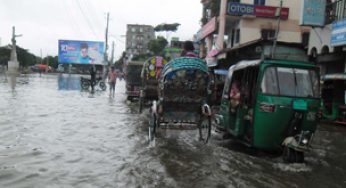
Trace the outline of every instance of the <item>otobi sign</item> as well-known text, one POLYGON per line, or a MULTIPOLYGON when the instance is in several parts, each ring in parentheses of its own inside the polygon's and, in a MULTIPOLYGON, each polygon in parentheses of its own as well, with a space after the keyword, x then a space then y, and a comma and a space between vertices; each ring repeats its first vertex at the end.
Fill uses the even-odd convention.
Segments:
MULTIPOLYGON (((228 7, 228 15, 237 16, 248 15, 252 16, 269 18, 273 18, 277 17, 277 9, 278 11, 279 7, 266 6, 258 5, 246 4, 231 2, 229 2, 228 7)), ((281 19, 286 20, 288 19, 289 13, 289 8, 283 7, 281 10, 281 19)))

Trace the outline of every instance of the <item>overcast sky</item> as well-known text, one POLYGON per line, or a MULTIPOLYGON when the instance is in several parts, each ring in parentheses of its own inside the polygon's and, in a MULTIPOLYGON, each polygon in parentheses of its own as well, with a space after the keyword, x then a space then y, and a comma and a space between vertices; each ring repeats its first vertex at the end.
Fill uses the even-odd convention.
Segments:
POLYGON ((146 24, 154 26, 161 23, 172 23, 176 22, 181 24, 178 31, 170 36, 176 36, 183 40, 191 39, 200 27, 199 22, 202 11, 200 0, 0 0, 0 38, 1 46, 9 44, 11 38, 12 26, 16 26, 16 32, 24 36, 17 39, 17 44, 35 54, 40 56, 40 49, 42 49, 43 56, 50 55, 58 55, 58 39, 104 41, 104 37, 106 21, 106 12, 110 12, 110 42, 115 40, 116 46, 116 57, 120 56, 121 52, 125 50, 125 38, 126 28, 126 24, 146 24))

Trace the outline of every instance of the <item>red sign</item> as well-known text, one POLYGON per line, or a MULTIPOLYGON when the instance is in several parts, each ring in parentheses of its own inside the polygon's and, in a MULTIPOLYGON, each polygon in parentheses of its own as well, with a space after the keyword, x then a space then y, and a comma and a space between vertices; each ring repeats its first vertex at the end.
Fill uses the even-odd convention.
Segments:
MULTIPOLYGON (((266 6, 262 6, 256 5, 255 8, 255 13, 256 17, 265 17, 269 18, 278 16, 277 15, 277 11, 281 8, 276 7, 266 6)), ((289 8, 282 8, 281 11, 281 19, 286 20, 288 19, 289 15, 289 8)))
POLYGON ((202 32, 200 37, 203 39, 204 38, 213 33, 216 29, 216 17, 213 17, 208 23, 204 25, 201 32, 202 32))

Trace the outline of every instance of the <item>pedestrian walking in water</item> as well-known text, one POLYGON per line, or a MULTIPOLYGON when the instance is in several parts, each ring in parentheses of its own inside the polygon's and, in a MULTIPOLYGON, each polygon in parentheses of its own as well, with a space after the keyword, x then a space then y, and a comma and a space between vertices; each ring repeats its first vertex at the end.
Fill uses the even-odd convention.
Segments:
POLYGON ((91 80, 90 78, 91 86, 91 93, 94 93, 95 89, 94 91, 95 88, 94 88, 96 84, 96 69, 95 65, 92 65, 92 66, 89 71, 90 72, 91 80))
POLYGON ((115 88, 117 76, 117 74, 114 67, 111 67, 108 74, 108 79, 110 87, 110 91, 109 96, 110 96, 114 97, 115 93, 115 88))
POLYGON ((183 50, 181 54, 181 57, 192 57, 196 58, 198 57, 197 54, 194 53, 195 47, 194 49, 194 45, 192 41, 185 41, 183 45, 183 50))

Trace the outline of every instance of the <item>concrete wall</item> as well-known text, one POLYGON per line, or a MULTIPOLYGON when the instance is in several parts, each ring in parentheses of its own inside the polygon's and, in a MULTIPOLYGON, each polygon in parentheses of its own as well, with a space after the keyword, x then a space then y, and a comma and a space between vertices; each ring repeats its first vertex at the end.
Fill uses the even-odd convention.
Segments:
POLYGON ((309 46, 308 55, 311 55, 312 49, 314 48, 316 49, 318 54, 321 54, 322 49, 324 46, 328 46, 329 52, 333 52, 334 50, 332 46, 330 45, 331 35, 332 27, 331 29, 331 24, 329 25, 327 25, 323 28, 317 28, 311 29, 310 35, 309 46))
MULTIPOLYGON (((240 43, 243 43, 261 38, 261 30, 264 29, 271 29, 275 30, 277 27, 277 20, 269 18, 257 18, 253 19, 242 19, 241 22, 241 38, 240 43)), ((302 31, 304 30, 308 30, 308 28, 301 28, 299 25, 299 21, 297 20, 282 20, 280 24, 280 30, 278 38, 279 41, 290 42, 295 42, 300 43, 302 40, 302 31)))
MULTIPOLYGON (((280 26, 280 30, 278 38, 279 41, 290 42, 294 42, 298 43, 302 42, 302 32, 308 32, 310 29, 310 27, 303 27, 299 26, 300 16, 301 18, 301 14, 302 0, 283 0, 283 7, 289 7, 289 16, 288 20, 281 20, 280 26)), ((261 29, 269 29, 276 30, 277 26, 277 19, 271 18, 248 18, 240 17, 240 44, 259 39, 261 38, 261 29)), ((266 0, 266 6, 270 6, 279 7, 281 2, 278 0, 266 0)), ((255 2, 252 0, 242 0, 241 3, 249 4, 253 4, 255 2)), ((228 23, 227 25, 228 27, 237 28, 238 26, 228 23)), ((230 33, 226 33, 229 34, 229 38, 231 37, 230 33)))

